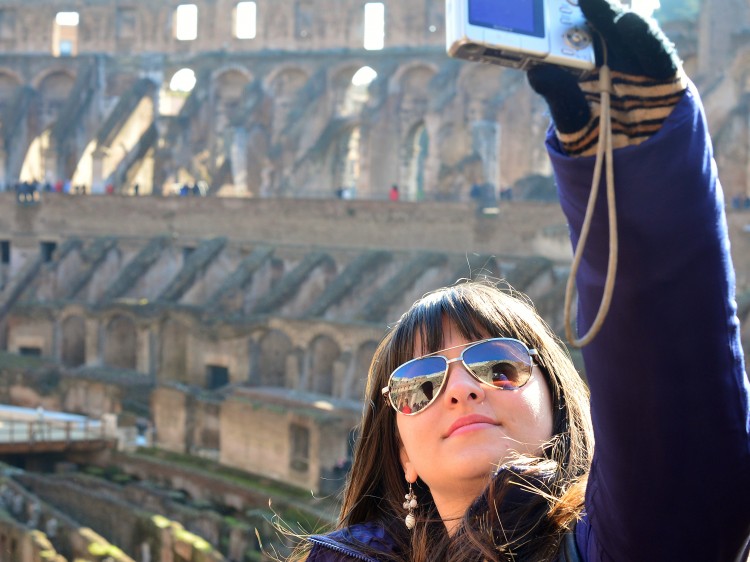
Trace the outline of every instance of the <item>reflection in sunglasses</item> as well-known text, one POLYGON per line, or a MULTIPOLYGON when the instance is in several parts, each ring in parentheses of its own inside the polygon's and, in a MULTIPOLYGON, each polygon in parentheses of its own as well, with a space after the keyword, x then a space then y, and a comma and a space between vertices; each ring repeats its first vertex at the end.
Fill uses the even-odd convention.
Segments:
POLYGON ((389 397, 392 406, 398 411, 405 414, 415 414, 431 404, 441 390, 447 377, 449 364, 461 361, 470 374, 480 382, 494 388, 505 390, 516 390, 528 382, 534 364, 532 358, 538 352, 529 348, 520 341, 508 338, 492 338, 471 344, 464 349, 459 357, 449 360, 441 355, 431 354, 408 361, 395 370, 390 378, 388 386, 383 389, 383 394, 389 397))

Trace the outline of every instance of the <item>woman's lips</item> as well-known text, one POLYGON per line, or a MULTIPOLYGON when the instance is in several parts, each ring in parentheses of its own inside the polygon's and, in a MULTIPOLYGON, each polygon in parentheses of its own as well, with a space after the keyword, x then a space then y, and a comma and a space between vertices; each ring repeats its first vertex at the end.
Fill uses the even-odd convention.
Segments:
POLYGON ((489 417, 476 414, 471 414, 473 415, 464 416, 456 420, 448 429, 444 436, 446 438, 456 434, 460 434, 477 429, 481 429, 484 426, 490 425, 493 426, 497 425, 497 422, 489 417))

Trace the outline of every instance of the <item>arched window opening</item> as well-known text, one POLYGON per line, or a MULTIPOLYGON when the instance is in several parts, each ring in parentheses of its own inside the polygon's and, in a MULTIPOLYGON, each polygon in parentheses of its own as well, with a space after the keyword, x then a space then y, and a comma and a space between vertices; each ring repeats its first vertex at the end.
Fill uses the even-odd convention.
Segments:
POLYGON ((364 66, 357 71, 353 76, 344 93, 338 112, 342 117, 346 117, 354 115, 358 115, 369 100, 369 86, 374 81, 377 76, 377 72, 369 66, 364 66))
POLYGON ((286 386, 286 368, 287 358, 292 354, 292 343, 284 333, 273 331, 264 336, 260 342, 260 358, 258 366, 259 372, 257 379, 261 386, 278 387, 282 387, 286 386))
POLYGON ((168 84, 164 84, 160 90, 159 99, 159 114, 163 116, 174 116, 178 115, 184 104, 187 98, 196 86, 197 80, 195 73, 191 68, 183 68, 174 73, 168 84))
POLYGON ((326 336, 321 336, 313 342, 310 349, 311 357, 310 365, 311 373, 311 386, 310 391, 318 393, 325 394, 330 396, 333 392, 334 372, 334 365, 340 355, 340 350, 337 344, 330 338, 326 336))
POLYGON ((77 367, 84 364, 86 360, 85 349, 85 322, 83 318, 78 316, 72 316, 65 319, 62 325, 62 352, 61 357, 63 364, 67 367, 77 367))
POLYGON ((170 81, 169 88, 171 91, 176 92, 189 93, 194 89, 197 80, 194 71, 189 68, 183 68, 175 73, 170 81))
POLYGON ((135 324, 133 320, 125 316, 119 315, 112 318, 105 331, 104 354, 104 363, 109 366, 118 368, 136 370, 137 346, 137 337, 135 324))

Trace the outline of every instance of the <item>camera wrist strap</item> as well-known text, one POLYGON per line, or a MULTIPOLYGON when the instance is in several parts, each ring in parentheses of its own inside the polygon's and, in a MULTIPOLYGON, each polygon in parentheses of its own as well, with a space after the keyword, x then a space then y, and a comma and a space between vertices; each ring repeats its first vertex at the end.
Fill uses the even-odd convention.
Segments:
POLYGON ((592 184, 584 220, 566 286, 564 310, 564 322, 567 341, 574 347, 580 348, 590 343, 600 330, 610 307, 616 274, 618 257, 618 245, 614 182, 612 126, 611 121, 611 96, 612 90, 610 70, 606 62, 606 46, 605 49, 605 61, 599 70, 600 107, 599 134, 592 184), (600 185, 602 166, 606 159, 606 186, 609 234, 609 256, 606 277, 599 309, 589 330, 580 338, 576 339, 571 317, 575 287, 575 280, 582 258, 589 232, 600 185))

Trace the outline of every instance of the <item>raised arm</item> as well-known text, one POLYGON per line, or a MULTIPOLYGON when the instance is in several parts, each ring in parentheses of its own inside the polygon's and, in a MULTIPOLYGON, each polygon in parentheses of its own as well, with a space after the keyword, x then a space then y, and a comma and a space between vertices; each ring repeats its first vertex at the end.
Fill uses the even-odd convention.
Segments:
MULTIPOLYGON (((582 10, 606 40, 616 83, 613 106, 616 122, 615 174, 619 243, 619 264, 611 308, 600 333, 583 351, 591 391, 596 450, 587 492, 587 519, 577 529, 578 544, 588 560, 640 561, 663 560, 737 561, 750 533, 750 453, 748 391, 734 297, 734 280, 721 190, 700 98, 694 87, 685 83, 671 48, 661 34, 633 14, 625 15, 605 0, 580 0, 582 10)), ((570 223, 573 243, 577 245, 594 167, 590 140, 598 134, 598 108, 569 80, 561 82, 558 68, 531 72, 530 84, 547 99, 558 130, 549 132, 548 147, 559 186, 562 207, 570 223)), ((601 301, 609 249, 605 200, 601 193, 577 281, 579 296, 579 334, 588 329, 601 301)), ((596 88, 596 75, 582 85, 585 91, 596 88)))

